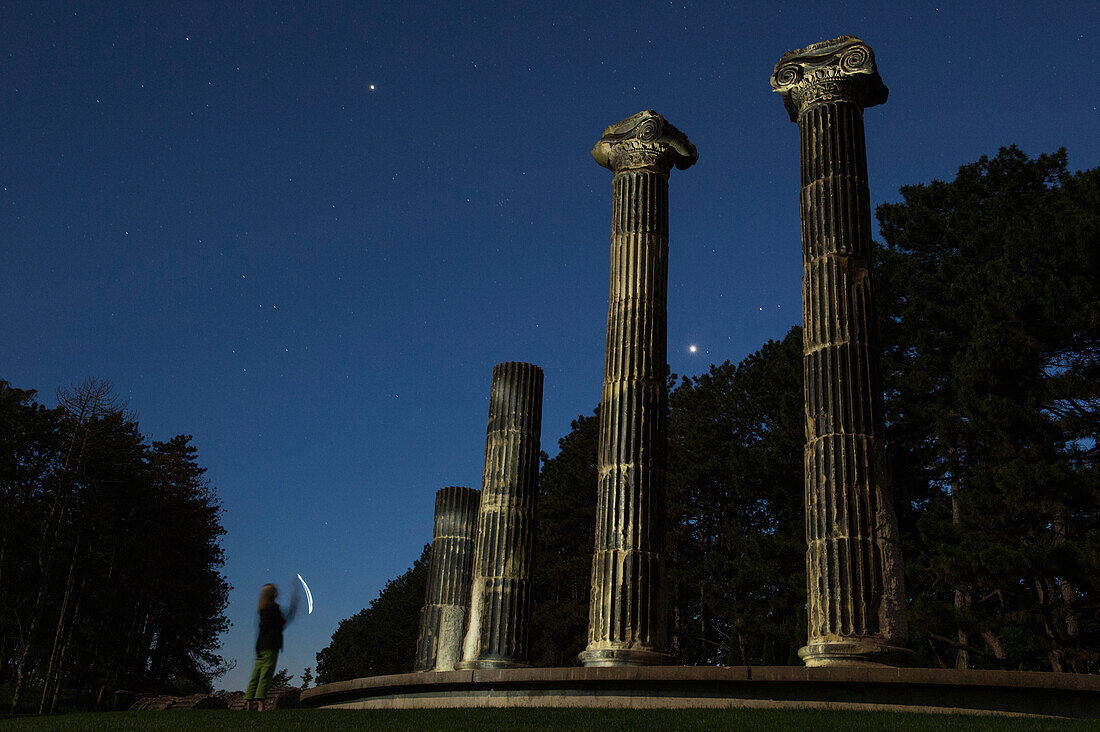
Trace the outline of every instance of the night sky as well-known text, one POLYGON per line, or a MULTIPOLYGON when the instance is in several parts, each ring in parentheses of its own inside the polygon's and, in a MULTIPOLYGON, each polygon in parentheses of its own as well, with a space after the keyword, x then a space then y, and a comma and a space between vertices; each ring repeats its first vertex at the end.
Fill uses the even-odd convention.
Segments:
POLYGON ((552 455, 577 414, 590 414, 600 398, 607 305, 611 177, 588 154, 605 127, 644 109, 655 109, 688 135, 701 154, 698 165, 670 179, 669 360, 673 373, 694 375, 723 360, 739 360, 800 321, 798 133, 768 79, 783 52, 844 34, 856 34, 873 47, 890 101, 865 113, 872 204, 898 199, 899 185, 952 178, 959 166, 1014 142, 1031 156, 1066 146, 1073 170, 1100 166, 1095 60, 1100 10, 1091 0, 1077 3, 672 3, 346 3, 320 10, 279 3, 5 3, 0 6, 0 311, 4 315, 0 377, 54 405, 54 389, 93 377, 109 379, 153 440, 190 433, 223 504, 232 627, 221 650, 239 665, 215 687, 243 689, 252 664, 257 588, 268 580, 288 589, 299 571, 313 588, 316 611, 290 625, 280 665, 299 675, 336 628, 414 561, 431 535, 434 492, 445 485, 480 486, 491 369, 498 361, 533 361, 546 371, 542 447, 552 455))

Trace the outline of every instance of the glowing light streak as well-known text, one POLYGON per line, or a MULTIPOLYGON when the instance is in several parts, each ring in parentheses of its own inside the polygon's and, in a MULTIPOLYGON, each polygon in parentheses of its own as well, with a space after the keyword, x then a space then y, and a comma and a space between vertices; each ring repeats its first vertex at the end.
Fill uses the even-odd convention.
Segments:
POLYGON ((307 607, 308 611, 307 614, 311 614, 313 610, 313 601, 311 592, 308 586, 305 581, 300 574, 296 574, 303 587, 306 595, 307 603, 307 607))

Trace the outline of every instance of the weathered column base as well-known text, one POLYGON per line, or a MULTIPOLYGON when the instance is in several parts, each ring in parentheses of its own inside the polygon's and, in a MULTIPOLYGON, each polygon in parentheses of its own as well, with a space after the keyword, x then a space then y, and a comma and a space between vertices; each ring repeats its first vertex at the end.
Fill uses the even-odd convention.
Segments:
POLYGON ((587 650, 577 655, 583 666, 590 667, 652 666, 669 665, 672 660, 671 654, 649 650, 622 648, 605 648, 601 649, 587 650))
POLYGON ((518 663, 508 659, 480 658, 479 659, 459 662, 455 665, 456 670, 512 669, 517 668, 529 668, 530 664, 518 663))
POLYGON ((883 641, 874 639, 857 639, 853 640, 826 641, 809 644, 798 651, 798 655, 807 667, 909 667, 915 665, 917 656, 915 652, 903 647, 889 645, 883 641))
POLYGON ((456 662, 460 660, 467 611, 464 606, 447 604, 428 604, 421 609, 421 627, 437 629, 438 637, 434 646, 438 649, 433 667, 421 670, 428 672, 450 671, 454 669, 456 662))

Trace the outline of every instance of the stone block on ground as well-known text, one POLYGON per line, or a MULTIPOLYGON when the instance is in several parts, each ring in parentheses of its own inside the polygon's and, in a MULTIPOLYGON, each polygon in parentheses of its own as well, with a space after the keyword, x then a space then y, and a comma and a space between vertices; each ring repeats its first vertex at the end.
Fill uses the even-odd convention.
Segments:
POLYGON ((294 687, 278 687, 280 688, 269 689, 265 699, 265 709, 286 709, 298 707, 301 689, 294 687))

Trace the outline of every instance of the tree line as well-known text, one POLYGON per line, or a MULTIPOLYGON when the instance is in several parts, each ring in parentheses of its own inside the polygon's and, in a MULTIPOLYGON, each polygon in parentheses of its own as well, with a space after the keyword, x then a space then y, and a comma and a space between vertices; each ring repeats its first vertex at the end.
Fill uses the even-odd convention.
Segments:
MULTIPOLYGON (((882 242, 877 245, 874 280, 883 355, 887 440, 906 564, 910 642, 925 667, 1100 672, 1100 473, 1097 469, 1100 395, 1100 169, 1070 173, 1065 151, 1030 158, 1014 146, 960 168, 955 180, 903 187, 900 201, 877 207, 882 242)), ((668 523, 669 607, 672 650, 680 664, 798 665, 797 651, 806 641, 803 461, 802 331, 797 327, 736 364, 713 365, 705 374, 671 381, 669 407, 668 523)), ((597 412, 574 420, 556 455, 542 464, 531 639, 533 665, 572 666, 585 646, 596 496, 597 412)), ((427 567, 424 555, 359 614, 342 622, 329 647, 318 655, 318 682, 411 670, 427 567)))
POLYGON ((223 563, 221 509, 213 487, 205 480, 189 435, 179 435, 165 442, 147 440, 135 419, 122 408, 109 382, 89 380, 75 387, 58 389, 58 407, 49 409, 35 400, 36 393, 0 381, 0 658, 0 688, 10 689, 12 711, 54 712, 64 691, 67 705, 102 708, 111 704, 114 689, 170 693, 209 691, 212 679, 228 668, 218 653, 220 634, 229 627, 224 613, 230 587, 220 572, 223 563))

